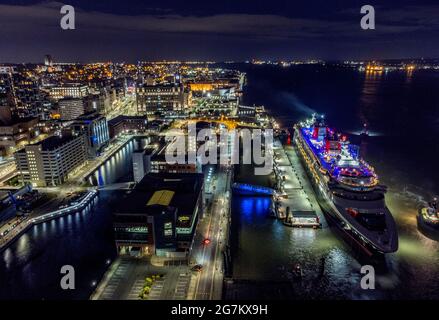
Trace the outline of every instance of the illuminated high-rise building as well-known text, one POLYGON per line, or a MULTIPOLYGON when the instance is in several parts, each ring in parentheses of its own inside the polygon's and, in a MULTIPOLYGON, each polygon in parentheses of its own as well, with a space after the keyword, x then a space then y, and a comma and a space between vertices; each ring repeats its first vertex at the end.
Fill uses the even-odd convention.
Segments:
POLYGON ((48 67, 53 65, 53 60, 51 55, 47 54, 46 56, 45 54, 44 62, 45 66, 49 66, 48 67))
POLYGON ((86 144, 89 158, 93 158, 99 155, 101 151, 104 147, 108 145, 109 141, 109 135, 108 124, 106 119, 103 115, 96 113, 87 113, 77 118, 71 126, 74 135, 79 135, 83 134, 86 138, 86 144))
POLYGON ((188 104, 189 93, 185 91, 183 85, 178 83, 171 84, 145 85, 140 86, 136 89, 137 103, 137 109, 139 114, 145 114, 149 115, 162 114, 169 116, 176 116, 182 113, 188 104))
POLYGON ((81 98, 87 96, 89 93, 89 89, 87 85, 85 85, 78 83, 67 83, 58 86, 52 87, 50 90, 50 95, 52 99, 58 100, 66 97, 77 98, 81 98))
POLYGON ((86 149, 84 142, 84 135, 75 137, 69 136, 57 137, 59 136, 53 136, 35 144, 29 145, 14 154, 19 178, 24 182, 29 182, 37 186, 55 186, 64 183, 69 173, 76 168, 85 162, 87 158, 86 149))

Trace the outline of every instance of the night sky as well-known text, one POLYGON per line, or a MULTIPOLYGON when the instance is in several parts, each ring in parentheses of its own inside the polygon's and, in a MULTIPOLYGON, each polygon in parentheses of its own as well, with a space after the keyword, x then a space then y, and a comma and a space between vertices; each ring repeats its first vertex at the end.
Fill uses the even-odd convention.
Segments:
POLYGON ((254 58, 265 59, 378 59, 419 57, 432 58, 439 57, 439 2, 435 0, 364 1, 309 0, 305 1, 279 0, 262 1, 256 0, 220 0, 216 1, 168 0, 82 0, 58 2, 48 1, 0 1, 0 62, 42 62, 44 54, 51 54, 56 62, 126 61, 175 59, 188 60, 241 61, 254 58), (365 31, 360 28, 361 6, 367 4, 374 5, 376 12, 376 30, 365 31), (59 11, 63 4, 73 5, 76 10, 76 30, 62 30, 59 23, 62 16, 59 11))

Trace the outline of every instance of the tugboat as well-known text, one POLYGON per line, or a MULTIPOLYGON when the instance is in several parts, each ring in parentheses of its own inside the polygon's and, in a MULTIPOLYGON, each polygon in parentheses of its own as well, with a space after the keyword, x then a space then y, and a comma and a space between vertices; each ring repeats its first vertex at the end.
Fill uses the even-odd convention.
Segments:
POLYGON ((418 222, 420 222, 431 227, 439 229, 439 207, 438 200, 435 196, 432 201, 428 202, 427 206, 424 206, 419 209, 418 214, 418 222))

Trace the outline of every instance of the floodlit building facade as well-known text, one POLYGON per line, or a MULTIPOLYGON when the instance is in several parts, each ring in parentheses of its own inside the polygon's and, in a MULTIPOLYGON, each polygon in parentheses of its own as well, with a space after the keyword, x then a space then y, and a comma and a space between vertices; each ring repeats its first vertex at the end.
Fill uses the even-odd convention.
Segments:
POLYGON ((89 113, 81 116, 77 118, 71 126, 74 135, 84 135, 86 139, 86 145, 89 158, 93 158, 99 155, 103 148, 107 146, 109 142, 109 133, 107 121, 105 117, 97 113, 89 113))
POLYGON ((76 168, 85 162, 87 158, 86 147, 83 135, 75 137, 71 136, 62 137, 52 136, 36 144, 28 145, 23 149, 14 154, 17 170, 22 182, 29 182, 36 186, 55 186, 60 185, 65 182, 69 174, 76 168))

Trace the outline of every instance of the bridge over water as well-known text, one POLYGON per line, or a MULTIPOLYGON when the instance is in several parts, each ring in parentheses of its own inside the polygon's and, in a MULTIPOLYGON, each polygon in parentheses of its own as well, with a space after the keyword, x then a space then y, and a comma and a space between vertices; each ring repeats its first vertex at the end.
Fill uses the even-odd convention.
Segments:
POLYGON ((233 193, 243 195, 265 196, 272 196, 275 192, 275 190, 271 188, 262 186, 252 185, 254 184, 237 183, 233 183, 232 187, 233 193))

